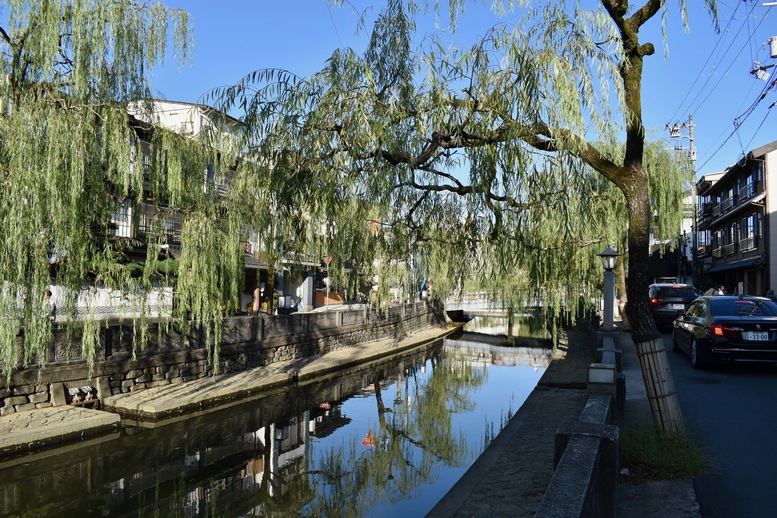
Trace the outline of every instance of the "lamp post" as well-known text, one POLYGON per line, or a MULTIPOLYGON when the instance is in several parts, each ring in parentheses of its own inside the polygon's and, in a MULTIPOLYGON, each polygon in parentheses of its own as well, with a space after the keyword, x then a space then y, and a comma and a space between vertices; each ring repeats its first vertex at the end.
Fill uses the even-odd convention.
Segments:
POLYGON ((604 286, 603 291, 604 298, 603 331, 612 331, 614 328, 613 323, 614 317, 613 313, 614 305, 614 274, 613 270, 616 264, 619 253, 608 246, 604 251, 599 254, 602 260, 602 264, 605 271, 604 276, 604 286))

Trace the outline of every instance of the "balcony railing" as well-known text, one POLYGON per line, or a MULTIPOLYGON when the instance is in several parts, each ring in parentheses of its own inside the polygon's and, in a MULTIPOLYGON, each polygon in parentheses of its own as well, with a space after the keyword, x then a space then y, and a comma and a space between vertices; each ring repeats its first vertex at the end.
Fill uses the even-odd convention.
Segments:
POLYGON ((167 243, 181 243, 182 219, 180 215, 168 209, 155 207, 154 205, 144 203, 139 205, 138 230, 138 237, 152 238, 158 235, 163 235, 167 243))
POLYGON ((746 238, 739 240, 739 247, 741 251, 745 251, 750 250, 757 248, 757 240, 756 236, 746 238))
POLYGON ((714 258, 718 258, 722 257, 722 248, 719 247, 717 248, 712 249, 711 254, 712 257, 714 258))
POLYGON ((752 183, 746 185, 738 191, 738 197, 741 202, 750 198, 756 194, 756 184, 752 183))
POLYGON ((720 206, 721 213, 725 212, 731 209, 735 204, 735 199, 734 197, 730 197, 721 201, 720 206))
POLYGON ((705 257, 711 255, 712 249, 710 245, 704 244, 699 244, 698 247, 697 252, 699 257, 705 257))
POLYGON ((736 251, 736 247, 735 243, 731 243, 731 244, 724 245, 722 248, 722 253, 724 256, 733 255, 736 251))

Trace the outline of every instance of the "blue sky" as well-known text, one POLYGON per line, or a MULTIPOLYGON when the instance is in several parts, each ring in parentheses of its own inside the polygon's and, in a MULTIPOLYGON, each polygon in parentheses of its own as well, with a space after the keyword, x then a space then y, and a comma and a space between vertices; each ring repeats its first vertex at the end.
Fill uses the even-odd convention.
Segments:
MULTIPOLYGON (((715 172, 735 163, 745 152, 777 139, 777 112, 769 107, 777 101, 777 90, 762 91, 771 83, 757 80, 749 73, 756 59, 766 66, 777 62, 769 56, 768 39, 777 35, 777 7, 766 7, 751 0, 719 0, 721 33, 715 36, 708 16, 699 6, 701 0, 690 0, 690 34, 683 34, 679 18, 672 10, 668 22, 669 56, 664 60, 660 18, 654 18, 642 33, 643 43, 647 35, 656 46, 657 54, 646 59, 643 89, 643 116, 652 140, 668 136, 665 125, 686 122, 693 116, 698 175, 715 172)), ((357 34, 357 18, 350 7, 330 8, 325 0, 300 0, 283 2, 263 0, 168 0, 166 5, 184 8, 193 16, 194 36, 193 62, 178 71, 172 61, 154 72, 153 86, 157 95, 171 100, 198 102, 205 93, 215 87, 233 84, 251 71, 266 68, 283 68, 304 77, 323 67, 327 58, 339 47, 351 47, 360 51, 366 46, 367 33, 357 34)), ((486 7, 471 5, 460 21, 459 31, 452 41, 467 44, 499 21, 486 7)), ((383 4, 380 0, 352 0, 359 9, 383 4)), ((688 148, 688 137, 677 141, 688 148)), ((767 71, 777 78, 777 66, 767 71)))

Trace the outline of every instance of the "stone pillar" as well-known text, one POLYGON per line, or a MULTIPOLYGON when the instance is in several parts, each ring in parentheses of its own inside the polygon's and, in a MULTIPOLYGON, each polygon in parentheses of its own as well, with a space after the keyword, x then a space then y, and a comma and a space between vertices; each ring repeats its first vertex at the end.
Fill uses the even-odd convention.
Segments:
POLYGON ((314 309, 315 286, 314 285, 314 269, 310 269, 305 272, 305 277, 302 284, 302 310, 307 312, 314 309))

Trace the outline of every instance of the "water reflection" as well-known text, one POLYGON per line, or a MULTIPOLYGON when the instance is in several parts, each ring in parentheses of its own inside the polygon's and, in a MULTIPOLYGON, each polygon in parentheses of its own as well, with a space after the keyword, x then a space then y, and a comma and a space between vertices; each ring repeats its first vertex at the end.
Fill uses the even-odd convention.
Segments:
POLYGON ((0 516, 291 516, 358 516, 423 515, 443 496, 519 407, 536 382, 550 353, 547 349, 503 351, 495 345, 448 341, 435 343, 409 354, 341 377, 270 394, 244 404, 150 429, 126 428, 118 438, 91 446, 36 454, 0 463, 0 516))

